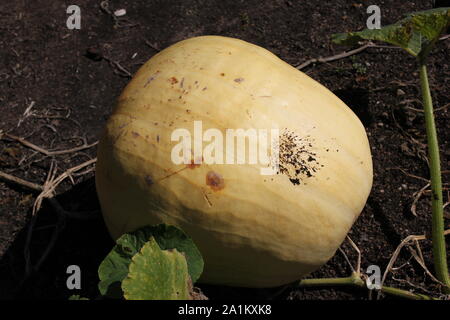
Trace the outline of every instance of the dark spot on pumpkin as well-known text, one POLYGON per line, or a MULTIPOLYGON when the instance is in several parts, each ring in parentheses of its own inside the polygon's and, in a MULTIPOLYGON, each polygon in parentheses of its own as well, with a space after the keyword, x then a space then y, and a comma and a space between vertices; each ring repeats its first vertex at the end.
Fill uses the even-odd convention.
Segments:
POLYGON ((159 135, 156 136, 157 143, 159 143, 160 139, 159 135))
POLYGON ((190 169, 194 169, 198 167, 200 167, 200 166, 202 162, 203 164, 204 159, 203 156, 200 157, 196 159, 200 161, 196 161, 200 163, 195 163, 194 159, 192 157, 191 159, 191 163, 185 166, 190 169))
POLYGON ((184 83, 184 79, 183 77, 180 83, 180 88, 183 88, 184 83))
POLYGON ((190 169, 194 169, 200 166, 200 164, 191 163, 191 164, 186 165, 186 167, 190 169))
POLYGON ((154 183, 152 178, 148 175, 145 175, 144 179, 147 185, 150 186, 154 184, 152 183, 154 183))
POLYGON ((171 77, 169 80, 169 81, 172 85, 178 83, 178 81, 176 77, 171 77))
POLYGON ((220 174, 213 171, 209 171, 206 176, 206 183, 213 191, 217 191, 222 190, 225 186, 224 180, 222 176, 220 174))
POLYGON ((224 75, 225 77, 225 73, 224 73, 219 74, 223 77, 224 75))
POLYGON ((244 81, 244 78, 238 78, 234 79, 234 82, 240 83, 244 81))
POLYGON ((140 136, 138 132, 133 131, 131 132, 134 138, 136 138, 140 136))
POLYGON ((208 88, 206 87, 205 87, 201 90, 204 91, 208 88))

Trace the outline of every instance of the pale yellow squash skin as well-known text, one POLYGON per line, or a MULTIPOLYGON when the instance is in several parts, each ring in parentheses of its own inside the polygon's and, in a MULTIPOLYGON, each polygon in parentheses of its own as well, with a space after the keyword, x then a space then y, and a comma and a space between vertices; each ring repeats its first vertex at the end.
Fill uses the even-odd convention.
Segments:
POLYGON ((372 161, 367 137, 363 125, 351 110, 328 89, 263 48, 235 39, 216 36, 203 36, 179 42, 157 54, 139 69, 120 97, 99 144, 96 177, 97 190, 105 222, 113 238, 146 225, 164 223, 177 225, 193 238, 205 259, 205 268, 201 281, 207 283, 248 287, 274 287, 297 280, 326 263, 334 254, 363 208, 372 186, 372 161), (300 184, 291 183, 288 174, 260 175, 261 164, 202 164, 197 166, 175 165, 171 159, 171 150, 178 143, 170 140, 173 129, 185 128, 192 132, 194 119, 203 121, 203 129, 216 128, 222 130, 244 128, 270 129, 276 127, 293 132, 305 149, 314 154, 314 161, 305 163, 314 167, 310 176, 299 174, 300 184), (206 177, 210 171, 222 176, 220 188, 208 185, 206 177))

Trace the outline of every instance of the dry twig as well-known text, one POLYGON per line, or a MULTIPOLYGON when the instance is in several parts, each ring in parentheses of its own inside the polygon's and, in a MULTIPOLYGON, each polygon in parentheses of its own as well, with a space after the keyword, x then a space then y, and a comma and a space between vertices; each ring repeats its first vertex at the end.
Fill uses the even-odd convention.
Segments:
POLYGON ((430 182, 427 183, 427 184, 418 191, 413 194, 414 199, 413 200, 410 210, 413 215, 417 217, 416 209, 417 203, 421 197, 430 186, 430 182))
POLYGON ((147 40, 145 40, 145 44, 154 50, 158 52, 162 51, 161 50, 157 44, 152 43, 147 40))
POLYGON ((347 263, 350 267, 353 273, 355 273, 360 274, 361 268, 361 252, 357 245, 353 242, 351 238, 347 235, 346 237, 347 239, 350 243, 353 248, 354 248, 358 255, 356 268, 354 268, 348 257, 345 252, 340 246, 339 249, 339 250, 343 255, 347 263))
POLYGON ((7 133, 4 133, 4 136, 19 142, 25 146, 26 146, 47 156, 53 156, 71 153, 87 149, 96 146, 98 143, 98 141, 95 142, 90 144, 86 144, 86 143, 81 146, 69 149, 49 151, 32 143, 28 141, 23 138, 7 133))
POLYGON ((44 189, 41 185, 30 182, 20 178, 14 176, 4 172, 0 171, 0 178, 8 182, 12 182, 13 183, 27 188, 36 191, 40 192, 44 189))
MULTIPOLYGON (((419 240, 427 240, 426 235, 409 235, 400 243, 392 255, 390 260, 383 275, 381 282, 381 286, 383 286, 388 274, 392 271, 395 263, 400 253, 401 249, 405 246, 409 246, 410 243, 413 242, 417 245, 419 240)), ((420 253, 420 255, 416 252, 412 255, 430 277, 434 281, 442 285, 444 285, 432 275, 427 268, 424 261, 423 257, 421 253, 420 247, 417 247, 420 253)), ((450 230, 447 230, 443 233, 446 235, 450 234, 450 230)), ((378 292, 377 298, 381 298, 380 297, 381 292, 378 292)))
POLYGON ((374 47, 377 45, 375 45, 371 42, 368 43, 358 48, 348 51, 340 53, 339 54, 327 57, 323 57, 315 58, 310 59, 301 64, 296 66, 296 68, 300 70, 308 66, 313 63, 320 62, 324 63, 325 62, 329 62, 345 58, 356 54, 361 52, 370 47, 374 47))

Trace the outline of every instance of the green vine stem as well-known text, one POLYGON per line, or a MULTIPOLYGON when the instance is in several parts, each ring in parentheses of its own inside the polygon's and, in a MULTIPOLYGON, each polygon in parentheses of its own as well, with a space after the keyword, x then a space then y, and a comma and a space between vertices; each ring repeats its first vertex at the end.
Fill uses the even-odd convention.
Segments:
MULTIPOLYGON (((300 280, 299 287, 314 287, 337 286, 352 286, 360 288, 365 288, 366 286, 365 282, 361 278, 360 274, 354 271, 351 276, 347 277, 339 278, 331 278, 309 279, 300 280)), ((420 294, 414 293, 404 290, 396 288, 385 286, 381 286, 381 292, 391 295, 403 298, 417 300, 435 300, 435 298, 428 296, 420 294)))
POLYGON ((359 287, 364 287, 365 285, 364 281, 361 278, 358 273, 354 272, 351 276, 347 277, 339 278, 332 278, 304 279, 300 281, 299 286, 304 287, 312 287, 333 286, 344 286, 353 285, 359 287))
POLYGON ((423 102, 427 136, 429 159, 429 163, 431 179, 432 199, 432 238, 434 265, 437 278, 447 286, 443 289, 446 293, 450 293, 450 279, 448 271, 446 252, 446 248, 444 232, 443 200, 439 150, 436 129, 433 112, 433 108, 428 79, 426 66, 423 60, 420 58, 420 76, 423 102))

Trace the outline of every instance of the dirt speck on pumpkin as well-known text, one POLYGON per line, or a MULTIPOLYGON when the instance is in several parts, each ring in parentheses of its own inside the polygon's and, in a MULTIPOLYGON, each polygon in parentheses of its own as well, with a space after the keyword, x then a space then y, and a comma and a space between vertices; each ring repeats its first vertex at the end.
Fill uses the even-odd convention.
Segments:
POLYGON ((178 83, 178 81, 176 77, 171 77, 168 81, 173 85, 177 83, 178 83))
POLYGON ((220 174, 213 171, 209 171, 206 176, 206 184, 211 187, 212 190, 217 191, 221 190, 225 187, 225 183, 223 178, 220 174))
POLYGON ((280 134, 279 149, 279 170, 278 174, 286 174, 293 185, 300 185, 307 178, 313 177, 315 173, 319 170, 321 166, 317 159, 317 155, 313 149, 313 142, 310 136, 301 137, 292 131, 286 129, 280 134))

